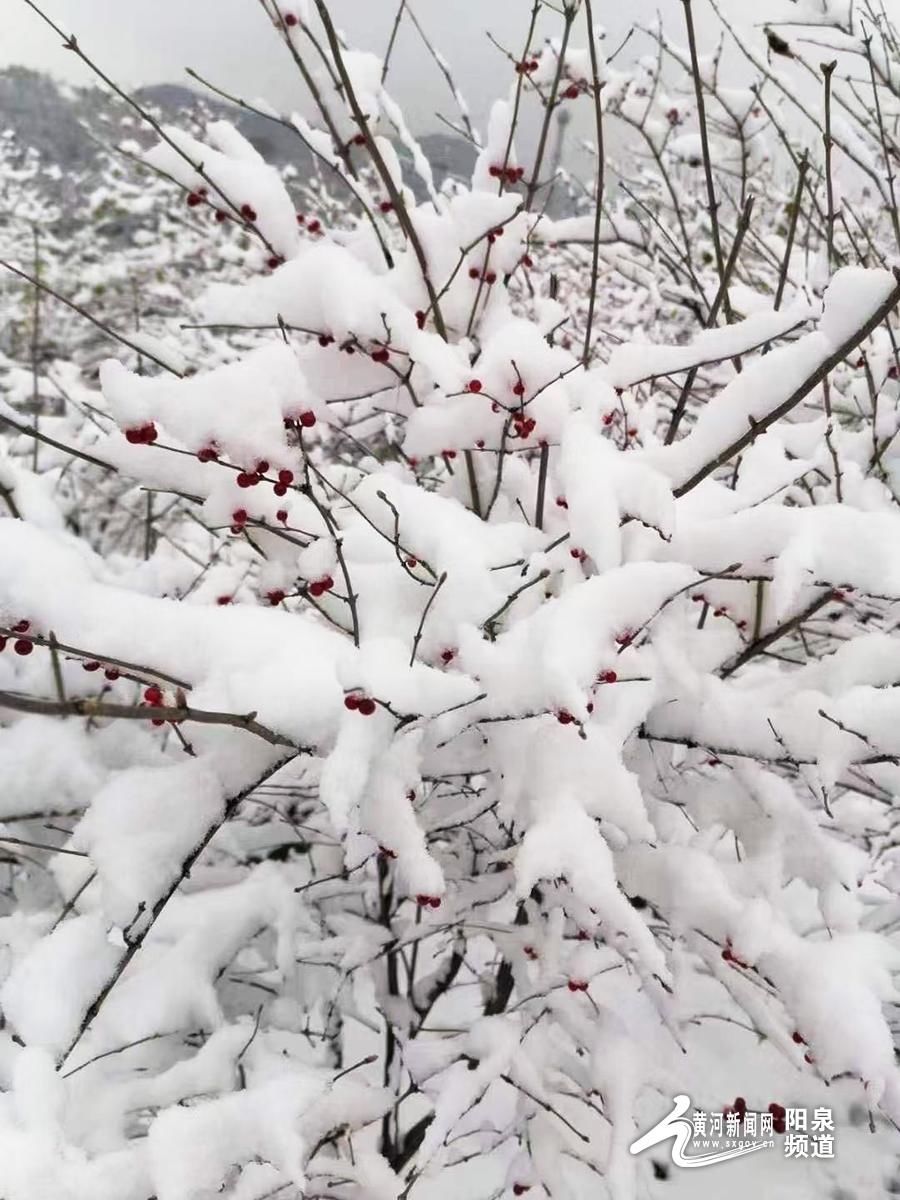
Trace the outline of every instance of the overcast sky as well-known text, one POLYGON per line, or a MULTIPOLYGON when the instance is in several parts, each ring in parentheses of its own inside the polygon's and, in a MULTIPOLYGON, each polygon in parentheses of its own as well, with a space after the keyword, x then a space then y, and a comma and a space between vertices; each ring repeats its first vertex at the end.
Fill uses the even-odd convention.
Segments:
MULTIPOLYGON (((247 97, 264 96, 280 108, 289 109, 302 103, 303 92, 295 68, 264 15, 259 0, 38 0, 42 8, 65 30, 75 34, 85 51, 91 53, 117 81, 132 86, 147 82, 183 82, 185 65, 247 97)), ((532 0, 412 0, 416 15, 452 66, 478 121, 509 78, 509 68, 486 36, 487 29, 503 44, 520 50, 532 0)), ((77 83, 91 82, 85 67, 59 47, 59 39, 22 0, 3 0, 4 28, 0 46, 0 61, 22 63, 49 71, 77 83)), ((434 110, 454 114, 445 86, 408 22, 397 47, 389 85, 408 112, 412 126, 420 130, 435 127, 434 110)), ((398 0, 330 0, 335 19, 355 46, 384 53, 398 0)), ((617 46, 635 19, 651 19, 657 9, 668 11, 681 29, 682 6, 679 0, 599 0, 594 9, 608 32, 608 45, 617 46)), ((559 27, 559 18, 548 14, 542 27, 548 31, 559 27)))

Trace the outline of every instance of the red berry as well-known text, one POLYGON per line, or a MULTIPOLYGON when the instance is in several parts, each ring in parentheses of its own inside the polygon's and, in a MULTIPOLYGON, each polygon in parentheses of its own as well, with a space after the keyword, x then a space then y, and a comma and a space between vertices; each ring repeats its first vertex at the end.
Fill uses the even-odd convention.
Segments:
POLYGON ((358 710, 362 698, 357 693, 350 693, 345 696, 344 701, 345 708, 351 711, 358 710))
POLYGON ((440 897, 436 896, 431 896, 428 902, 431 908, 436 909, 440 907, 442 902, 440 897))
POLYGON ((428 907, 430 903, 431 897, 426 894, 417 894, 415 898, 417 904, 421 907, 428 907))
POLYGON ((381 364, 389 363, 390 356, 389 352, 385 347, 380 347, 372 352, 371 355, 372 360, 381 364))
POLYGON ((99 670, 101 665, 98 661, 93 660, 89 661, 86 661, 82 663, 83 670, 93 673, 99 670))
POLYGON ((424 328, 426 321, 426 313, 421 310, 417 310, 415 315, 417 326, 420 330, 424 328))
POLYGON ((500 165, 492 164, 489 168, 489 175, 494 178, 499 178, 503 173, 503 169, 500 165))
POLYGON ((240 212, 242 217, 249 222, 255 222, 257 218, 257 213, 250 204, 246 203, 241 205, 240 212))
POLYGON ((202 198, 197 192, 189 192, 186 198, 186 206, 193 207, 199 206, 202 202, 202 198))
POLYGON ((325 575, 321 581, 324 590, 327 591, 333 589, 334 585, 334 579, 329 575, 325 575))
POLYGON ((565 725, 566 724, 572 723, 576 720, 571 713, 564 709, 559 709, 556 714, 558 722, 565 725))
POLYGON ((326 347, 332 344, 335 340, 333 336, 323 333, 318 336, 318 341, 321 347, 326 347))
POLYGON ((298 225, 303 226, 305 223, 306 219, 304 214, 300 212, 296 212, 296 218, 298 225))
POLYGON ((242 526, 247 523, 248 517, 247 510, 240 508, 233 511, 232 516, 233 525, 238 526, 242 526))
POLYGON ((797 1044, 806 1044, 805 1038, 801 1035, 799 1031, 794 1031, 792 1034, 792 1040, 797 1044))
POLYGON ((285 260, 283 256, 279 255, 272 255, 267 258, 266 266, 271 270, 274 270, 284 264, 285 260))
POLYGON ((309 232, 314 234, 321 231, 321 222, 317 219, 312 219, 307 224, 307 228, 309 232))
POLYGON ((629 645, 633 639, 634 635, 633 631, 627 630, 617 634, 615 638, 618 645, 625 646, 629 645))
POLYGON ((366 140, 365 135, 361 133, 357 133, 352 140, 352 144, 358 146, 363 146, 366 144, 366 140))
POLYGON ((418 561, 415 557, 409 556, 406 560, 405 566, 409 569, 413 569, 418 565, 418 561))
POLYGON ((275 495, 280 497, 286 495, 288 490, 287 485, 281 483, 277 483, 273 485, 273 491, 275 495))
POLYGON ((231 604, 233 597, 229 595, 221 595, 217 597, 216 602, 218 606, 225 606, 231 604))
POLYGON ((294 481, 294 475, 292 471, 288 469, 281 469, 278 473, 278 482, 285 486, 289 486, 294 481))
POLYGON ((441 452, 443 457, 446 459, 455 459, 457 455, 456 450, 448 449, 441 452))
POLYGON ((237 486, 241 488, 249 488, 253 483, 253 477, 249 474, 242 471, 236 477, 237 486))
POLYGON ((533 259, 528 255, 524 255, 521 260, 521 264, 527 269, 533 268, 533 259))
POLYGON ((34 645, 32 641, 23 639, 20 639, 15 641, 13 648, 16 653, 22 656, 30 655, 33 651, 34 645))
POLYGON ((564 509, 568 508, 567 500, 563 497, 556 497, 556 506, 564 509))
POLYGON ((469 381, 468 385, 468 391, 472 393, 480 393, 483 385, 480 379, 475 378, 469 381))
POLYGON ((477 449, 483 449, 485 445, 484 439, 477 439, 475 444, 477 449))
POLYGON ((529 945, 523 946, 523 952, 528 959, 533 961, 538 959, 539 955, 533 946, 529 945))
POLYGON ((484 277, 486 283, 491 286, 495 283, 497 279, 497 274, 493 271, 488 271, 484 277))
POLYGON ((471 279, 476 280, 480 278, 480 272, 478 268, 473 266, 469 270, 468 274, 471 279))
POLYGON ((735 1099, 733 1107, 736 1112, 740 1114, 746 1112, 747 1107, 745 1098, 739 1096, 735 1099))
POLYGON ((376 704, 371 698, 365 697, 360 700, 358 706, 358 710, 362 715, 367 716, 373 715, 376 710, 376 704))
POLYGON ((513 1192, 515 1196, 520 1196, 529 1190, 529 1185, 519 1182, 513 1183, 513 1192))
POLYGON ((603 670, 598 677, 601 683, 612 684, 617 681, 617 673, 613 670, 603 670))
POLYGON ((162 690, 156 685, 151 685, 144 690, 144 699, 150 706, 158 706, 162 705, 164 699, 162 690))
POLYGON ((566 89, 564 93, 565 98, 572 100, 577 99, 580 93, 579 88, 573 84, 566 89))
POLYGON ((390 200, 386 200, 379 203, 379 209, 381 213, 386 214, 393 210, 393 204, 390 200))
POLYGON ((225 210, 217 209, 215 213, 215 220, 219 223, 223 223, 229 219, 229 215, 225 210))
POLYGON ((266 593, 266 598, 271 606, 277 606, 281 604, 287 596, 284 591, 280 589, 274 589, 266 593))
POLYGON ((284 17, 285 25, 292 27, 297 26, 299 22, 298 17, 293 13, 286 13, 284 17))
POLYGON ((282 523, 286 523, 288 519, 288 514, 287 510, 279 509, 276 514, 276 519, 282 523))
POLYGON ((299 420, 302 427, 307 428, 313 427, 316 423, 316 415, 312 411, 308 410, 301 413, 299 420))
POLYGON ((217 461, 219 456, 217 450, 212 446, 207 446, 200 449, 197 453, 198 460, 203 463, 217 461))
POLYGON ((441 651, 441 660, 446 665, 453 661, 456 655, 456 649, 448 648, 441 651))
POLYGON ((525 387, 523 382, 520 380, 513 385, 512 390, 516 396, 520 396, 524 395, 525 391, 525 387))
POLYGON ((20 633, 24 633, 28 631, 31 624, 29 620, 21 620, 13 626, 13 632, 20 633))
POLYGON ((111 667, 105 668, 104 674, 107 680, 114 681, 120 677, 120 672, 117 668, 111 667))

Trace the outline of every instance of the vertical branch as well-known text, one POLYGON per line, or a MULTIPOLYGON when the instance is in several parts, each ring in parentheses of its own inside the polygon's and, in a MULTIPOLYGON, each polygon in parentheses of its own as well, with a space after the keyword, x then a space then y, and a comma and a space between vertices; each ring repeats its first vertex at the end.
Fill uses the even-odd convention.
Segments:
POLYGON ((791 211, 784 253, 780 269, 778 283, 774 303, 774 310, 779 310, 783 299, 796 232, 801 207, 805 176, 808 169, 808 160, 805 153, 798 164, 798 178, 791 211))
POLYGON ((528 185, 524 204, 525 210, 530 210, 536 193, 540 185, 540 175, 546 150, 552 116, 556 106, 559 88, 564 68, 567 49, 576 12, 576 6, 568 3, 564 9, 564 27, 556 69, 547 101, 531 178, 528 185))
POLYGON ((588 312, 582 356, 583 365, 586 369, 590 361, 592 329, 594 318, 599 265, 599 252, 605 165, 602 102, 592 8, 592 0, 585 0, 585 9, 591 66, 598 157, 591 272, 588 312))
POLYGON ((832 145, 831 122, 832 100, 832 76, 837 64, 836 60, 829 63, 820 64, 825 83, 824 94, 824 105, 825 123, 823 135, 825 162, 824 166, 825 174, 827 207, 826 214, 826 226, 827 256, 829 275, 834 271, 834 235, 835 217, 834 194, 832 171, 832 145))
POLYGON ((717 270, 723 294, 723 305, 727 323, 732 323, 732 312, 725 284, 725 266, 718 215, 718 204, 713 177, 702 81, 699 64, 692 10, 692 0, 682 0, 684 8, 690 54, 692 75, 698 116, 707 198, 707 210, 709 215, 717 270))
POLYGON ((393 23, 392 28, 384 58, 381 76, 381 83, 384 84, 389 70, 390 61, 393 51, 399 29, 407 4, 407 0, 400 0, 400 2, 393 23))
POLYGON ((872 88, 876 116, 885 167, 890 198, 890 214, 896 243, 900 251, 900 215, 897 202, 892 164, 887 142, 887 138, 876 78, 871 46, 871 36, 863 39, 872 88))
POLYGON ((389 196, 399 222, 416 256, 428 296, 436 331, 446 341, 448 336, 440 308, 439 300, 430 277, 428 262, 421 242, 412 222, 405 201, 388 168, 373 136, 366 115, 362 112, 345 64, 341 47, 334 25, 324 0, 315 0, 316 5, 344 91, 344 96, 360 132, 364 138, 373 163, 389 196))
MULTIPOLYGON (((33 249, 33 270, 34 274, 31 343, 32 391, 33 425, 36 436, 39 426, 40 393, 39 380, 40 301, 41 297, 40 274, 40 234, 36 220, 32 225, 33 249)), ((36 474, 38 467, 38 456, 39 438, 34 436, 32 448, 32 469, 36 474)))

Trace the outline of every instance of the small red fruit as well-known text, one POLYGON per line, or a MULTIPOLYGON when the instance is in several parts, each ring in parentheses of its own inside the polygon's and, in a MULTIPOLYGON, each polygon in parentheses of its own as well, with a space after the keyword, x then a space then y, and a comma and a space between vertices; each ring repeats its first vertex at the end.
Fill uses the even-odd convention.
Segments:
POLYGON ((513 1192, 515 1196, 520 1196, 529 1190, 530 1185, 518 1182, 513 1184, 513 1192))
POLYGON ((216 602, 218 606, 226 606, 231 604, 233 597, 229 595, 221 595, 217 597, 216 602))
POLYGON ((456 656, 456 650, 452 648, 446 648, 441 653, 441 659, 444 664, 447 665, 453 661, 456 656))
POLYGON ((120 672, 117 668, 111 667, 105 668, 104 674, 107 680, 114 681, 120 678, 120 672))
POLYGON ((344 701, 345 708, 351 711, 358 710, 362 697, 355 693, 350 693, 345 696, 344 701))
POLYGON ((575 719, 571 713, 564 709, 561 709, 556 712, 557 719, 560 724, 566 725, 572 723, 574 723, 575 719))
POLYGON ((284 486, 288 486, 293 483, 294 475, 292 471, 288 469, 281 469, 278 473, 278 482, 284 486))
POLYGON ((363 716, 370 716, 374 714, 376 710, 376 704, 371 698, 365 697, 359 701, 358 710, 363 716))
POLYGON ((21 620, 13 626, 13 632, 20 633, 24 633, 28 631, 31 624, 29 620, 21 620))
POLYGON ((800 1032, 795 1030, 792 1034, 792 1039, 795 1043, 799 1045, 801 1044, 805 1045, 806 1041, 800 1032))
POLYGON ((285 600, 286 596, 285 592, 280 589, 274 589, 266 593, 266 598, 271 606, 278 606, 285 600))
POLYGON ((307 223, 307 228, 309 232, 315 234, 321 232, 321 222, 317 219, 314 218, 307 223))
POLYGON ((98 671, 101 665, 98 661, 93 660, 89 661, 86 661, 82 663, 83 670, 92 673, 98 671))
POLYGON ((580 91, 576 85, 572 84, 565 90, 564 95, 566 99, 574 100, 578 98, 580 91))
POLYGON ((240 212, 241 216, 246 220, 250 222, 255 222, 257 218, 257 214, 253 207, 250 204, 246 203, 241 205, 240 212))
POLYGON ((276 514, 276 519, 282 523, 286 523, 288 519, 288 514, 287 510, 279 509, 276 514))
POLYGON ((605 670, 599 673, 598 680, 605 684, 614 684, 617 680, 617 673, 612 670, 605 670))
POLYGON ((389 200, 384 200, 379 203, 379 209, 382 214, 390 213, 394 207, 393 203, 389 200))
POLYGON ((15 641, 13 648, 16 654, 23 656, 29 655, 33 652, 34 644, 32 641, 24 639, 20 639, 15 641))
POLYGON ((469 392, 477 394, 481 392, 483 386, 480 379, 475 378, 475 379, 470 380, 467 386, 469 392))
POLYGON ((202 202, 202 198, 197 192, 189 192, 186 198, 186 203, 188 207, 194 207, 199 206, 202 202))
POLYGON ((240 527, 247 523, 248 517, 247 509, 239 508, 232 512, 232 519, 233 525, 240 527))
POLYGON ((421 310, 416 310, 415 317, 417 326, 420 330, 424 328, 426 321, 426 313, 421 310))
POLYGON ((471 279, 476 280, 480 278, 480 272, 478 268, 473 266, 469 269, 468 274, 471 279))
POLYGON ((380 347, 371 353, 371 357, 373 361, 381 364, 385 364, 389 362, 390 356, 389 352, 385 347, 380 347))
POLYGON ((299 18, 293 13, 288 13, 284 15, 285 26, 294 27, 299 24, 299 18))
POLYGON ((219 456, 215 447, 211 446, 206 446, 197 451, 197 457, 200 462, 204 463, 217 461, 219 456))
POLYGON ((522 396, 525 392, 525 387, 522 381, 519 380, 513 385, 512 389, 513 393, 517 396, 522 396))
POLYGON ((415 557, 409 556, 406 560, 405 566, 409 569, 413 569, 418 565, 418 561, 415 557))
POLYGON ((312 411, 308 410, 301 413, 299 420, 302 427, 307 428, 313 427, 316 423, 316 415, 312 411))

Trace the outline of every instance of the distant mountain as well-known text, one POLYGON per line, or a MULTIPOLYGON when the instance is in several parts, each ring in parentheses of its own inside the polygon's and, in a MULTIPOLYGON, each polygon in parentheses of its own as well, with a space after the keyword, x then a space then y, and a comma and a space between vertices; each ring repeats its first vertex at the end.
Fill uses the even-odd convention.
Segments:
MULTIPOLYGON (((98 88, 75 88, 58 83, 48 76, 19 66, 0 71, 0 132, 11 130, 20 145, 37 151, 46 165, 56 164, 64 174, 89 172, 98 160, 100 146, 111 147, 139 131, 134 112, 120 100, 98 88)), ((139 103, 167 123, 179 124, 188 116, 207 114, 214 119, 228 119, 274 165, 293 164, 302 174, 312 169, 312 158, 299 139, 278 123, 245 111, 179 84, 160 84, 138 89, 134 94, 139 103)), ((470 175, 475 154, 464 139, 436 132, 420 139, 431 161, 438 185, 449 175, 464 178, 470 175)), ((409 185, 418 190, 420 184, 414 172, 408 172, 409 185)), ((402 159, 406 155, 402 147, 397 147, 402 159)))

